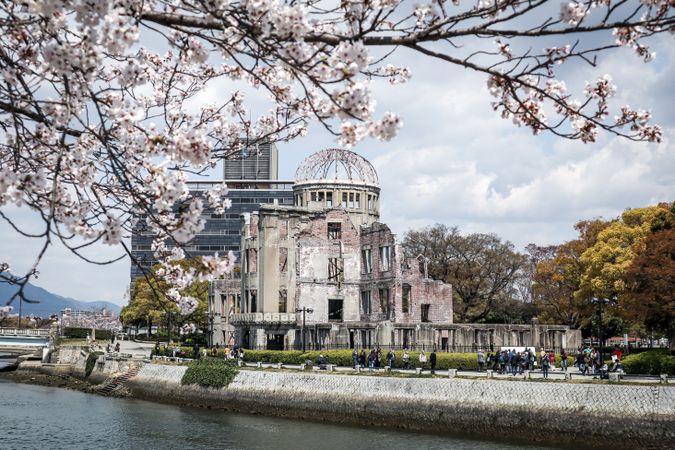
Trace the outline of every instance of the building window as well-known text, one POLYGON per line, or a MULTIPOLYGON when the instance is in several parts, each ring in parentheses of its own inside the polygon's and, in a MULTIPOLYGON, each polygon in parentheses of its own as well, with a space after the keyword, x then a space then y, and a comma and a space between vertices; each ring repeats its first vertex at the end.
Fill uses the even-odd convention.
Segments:
POLYGON ((360 203, 360 195, 361 194, 357 193, 355 195, 355 205, 356 209, 360 209, 361 208, 360 203))
POLYGON ((346 193, 342 193, 342 201, 341 206, 344 208, 348 207, 347 206, 347 202, 348 194, 346 193))
POLYGON ((343 299, 328 299, 328 320, 331 322, 343 322, 343 299))
POLYGON ((311 201, 313 202, 317 201, 317 193, 315 192, 311 192, 311 201))
POLYGON ((319 192, 318 195, 318 199, 319 203, 323 204, 324 202, 325 193, 323 192, 319 192))
POLYGON ((363 273, 367 274, 372 273, 372 264, 371 249, 363 249, 362 252, 362 257, 363 273))
POLYGON ((430 322, 429 318, 430 304, 422 304, 421 307, 421 321, 424 322, 430 322))
POLYGON ((341 223, 328 223, 328 239, 341 239, 341 223))
POLYGON ((340 258, 328 258, 328 282, 339 282, 343 281, 343 260, 340 258))
POLYGON ((332 207, 333 205, 333 193, 331 192, 327 192, 326 195, 326 206, 328 207, 332 207))
POLYGON ((373 202, 373 197, 370 195, 368 195, 367 198, 367 208, 368 210, 372 210, 373 202))
POLYGON ((381 288, 383 289, 379 289, 379 295, 381 311, 387 316, 388 319, 389 315, 389 289, 387 288, 381 288))
POLYGON ((279 249, 279 264, 280 272, 283 273, 287 272, 288 248, 282 247, 280 248, 279 249))
POLYGON ((287 311, 287 290, 283 289, 279 291, 279 295, 278 312, 281 313, 286 313, 287 311))
POLYGON ((250 311, 252 313, 256 313, 257 311, 257 292, 253 290, 249 291, 250 311))
POLYGON ((354 193, 349 193, 349 208, 352 209, 354 208, 354 193))
POLYGON ((411 286, 407 284, 403 284, 402 287, 402 312, 405 313, 409 313, 409 308, 411 292, 411 286))
POLYGON ((364 315, 369 315, 372 313, 371 300, 371 291, 361 291, 361 301, 362 311, 364 315))
POLYGON ((384 247, 380 247, 380 270, 382 271, 386 271, 390 270, 390 266, 391 248, 390 246, 382 246, 384 247))

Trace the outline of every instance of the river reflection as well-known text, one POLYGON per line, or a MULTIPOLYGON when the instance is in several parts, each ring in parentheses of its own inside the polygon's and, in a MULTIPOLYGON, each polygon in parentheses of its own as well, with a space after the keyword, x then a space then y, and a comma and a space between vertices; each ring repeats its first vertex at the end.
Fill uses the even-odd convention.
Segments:
POLYGON ((114 399, 62 389, 20 384, 0 380, 0 448, 15 449, 196 449, 454 449, 538 449, 543 447, 516 445, 375 428, 366 428, 324 424, 173 406, 131 399, 114 399))

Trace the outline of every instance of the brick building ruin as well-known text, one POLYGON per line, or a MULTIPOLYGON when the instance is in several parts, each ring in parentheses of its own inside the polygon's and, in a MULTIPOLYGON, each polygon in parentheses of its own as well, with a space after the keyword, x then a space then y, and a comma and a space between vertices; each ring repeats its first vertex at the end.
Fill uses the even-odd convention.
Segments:
POLYGON ((344 348, 382 346, 405 348, 435 348, 447 350, 481 346, 487 348, 506 345, 519 346, 575 347, 580 339, 579 332, 564 326, 477 324, 453 324, 452 285, 426 277, 420 270, 418 260, 405 258, 390 228, 379 221, 379 185, 376 172, 367 160, 348 150, 328 149, 309 156, 297 170, 293 187, 294 206, 261 205, 257 212, 242 215, 241 252, 240 271, 231 279, 211 284, 209 306, 213 343, 251 348, 284 349, 301 348, 303 328, 306 348, 344 348))

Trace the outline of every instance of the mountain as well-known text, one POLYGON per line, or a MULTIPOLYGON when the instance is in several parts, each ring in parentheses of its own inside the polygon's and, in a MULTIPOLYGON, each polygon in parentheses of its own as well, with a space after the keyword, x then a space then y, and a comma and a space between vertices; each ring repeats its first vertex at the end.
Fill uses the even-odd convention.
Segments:
MULTIPOLYGON (((29 283, 24 291, 26 298, 30 300, 39 300, 41 303, 31 303, 23 302, 22 311, 22 315, 26 316, 32 314, 36 316, 45 317, 51 314, 58 314, 62 309, 69 308, 73 310, 80 310, 87 311, 105 308, 110 311, 119 314, 121 307, 115 304, 105 301, 83 301, 61 296, 29 283)), ((0 282, 0 306, 3 306, 12 295, 18 290, 16 286, 0 282)), ((19 302, 17 298, 11 305, 14 308, 11 314, 18 314, 19 310, 19 302)))

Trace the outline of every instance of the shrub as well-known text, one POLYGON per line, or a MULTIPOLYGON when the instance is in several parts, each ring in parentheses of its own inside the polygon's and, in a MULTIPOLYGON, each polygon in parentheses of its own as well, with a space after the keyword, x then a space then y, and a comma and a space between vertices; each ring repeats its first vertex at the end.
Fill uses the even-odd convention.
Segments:
POLYGON ((626 356, 621 362, 625 372, 631 374, 646 374, 657 375, 662 374, 675 375, 675 355, 671 353, 669 349, 656 349, 626 356))
POLYGON ((226 361, 221 359, 209 358, 204 358, 199 361, 194 361, 190 363, 180 383, 184 385, 196 384, 203 387, 221 388, 226 386, 234 379, 238 372, 238 368, 235 361, 226 361))
POLYGON ((89 377, 94 367, 99 356, 103 355, 105 353, 101 352, 91 352, 87 357, 85 365, 85 377, 89 377))
MULTIPOLYGON (((63 333, 64 337, 71 338, 86 339, 87 335, 91 335, 91 328, 65 327, 63 333)), ((95 330, 95 335, 96 339, 101 340, 110 340, 112 337, 112 330, 95 330)))
MULTIPOLYGON (((341 366, 352 366, 352 349, 345 350, 321 350, 304 352, 300 351, 252 350, 245 350, 245 361, 256 362, 295 364, 303 363, 308 359, 315 362, 322 353, 328 359, 329 363, 341 366)), ((449 353, 437 352, 437 369, 441 370, 450 368, 474 370, 478 370, 477 357, 475 353, 449 353)), ((410 368, 420 367, 419 358, 420 352, 410 352, 410 368)), ((404 351, 396 350, 395 355, 395 367, 402 367, 403 363, 402 356, 404 351)), ((383 349, 380 364, 382 366, 386 365, 387 349, 383 349)), ((427 352, 427 359, 426 368, 430 367, 430 352, 427 352)))

